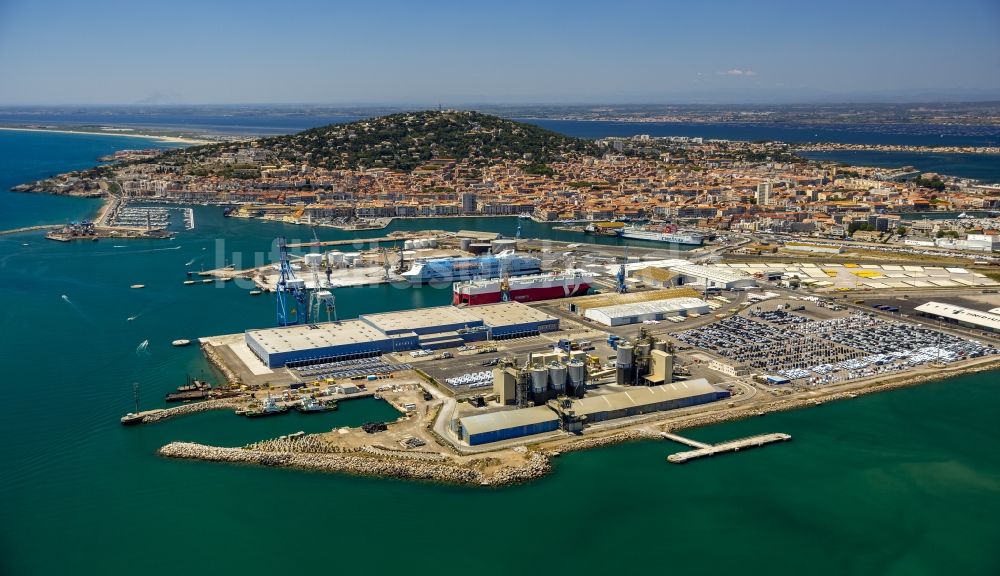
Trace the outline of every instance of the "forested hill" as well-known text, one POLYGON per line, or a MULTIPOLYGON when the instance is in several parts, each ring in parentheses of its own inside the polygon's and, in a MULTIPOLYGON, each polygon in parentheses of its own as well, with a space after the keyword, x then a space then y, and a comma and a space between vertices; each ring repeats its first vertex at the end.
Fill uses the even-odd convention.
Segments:
MULTIPOLYGON (((557 160, 569 154, 599 155, 599 148, 591 141, 562 135, 536 126, 475 112, 461 111, 425 111, 394 114, 345 124, 333 124, 315 128, 291 135, 259 139, 254 146, 267 152, 274 160, 308 164, 334 169, 383 167, 408 172, 435 158, 467 159, 472 164, 482 166, 496 160, 526 160, 532 164, 542 164, 557 160)), ((246 144, 229 143, 194 147, 171 152, 160 157, 157 161, 162 163, 188 165, 200 164, 225 151, 245 148, 246 144)))

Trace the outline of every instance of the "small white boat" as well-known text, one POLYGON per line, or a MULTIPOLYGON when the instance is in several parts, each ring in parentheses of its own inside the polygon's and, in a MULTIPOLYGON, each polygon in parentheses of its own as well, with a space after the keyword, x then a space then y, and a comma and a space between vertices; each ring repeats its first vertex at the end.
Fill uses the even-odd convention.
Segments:
POLYGON ((182 347, 187 346, 191 344, 191 341, 188 339, 178 339, 173 341, 172 340, 172 345, 176 347, 182 347))
POLYGON ((141 289, 145 287, 145 285, 143 284, 134 284, 130 286, 130 288, 135 289, 141 289))
POLYGON ((206 278, 201 281, 205 284, 214 282, 214 279, 206 278))
POLYGON ((261 290, 255 290, 257 289, 249 291, 249 294, 252 296, 257 296, 261 294, 262 293, 261 290))
POLYGON ((187 280, 183 282, 185 283, 183 284, 187 285, 191 285, 195 284, 195 281, 193 280, 187 280))

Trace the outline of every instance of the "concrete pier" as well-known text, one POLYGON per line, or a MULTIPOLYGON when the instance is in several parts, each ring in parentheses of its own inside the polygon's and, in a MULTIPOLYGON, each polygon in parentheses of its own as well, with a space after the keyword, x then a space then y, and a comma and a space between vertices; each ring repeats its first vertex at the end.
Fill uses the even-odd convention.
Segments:
POLYGON ((703 443, 687 438, 674 434, 664 432, 663 437, 675 442, 689 446, 698 449, 706 449, 711 447, 711 445, 703 443))
POLYGON ((787 441, 791 439, 790 435, 783 433, 772 433, 735 440, 713 445, 705 444, 669 433, 663 433, 663 437, 696 448, 695 450, 680 452, 668 456, 667 460, 672 463, 681 464, 691 460, 723 453, 741 451, 739 450, 764 446, 768 444, 787 441))

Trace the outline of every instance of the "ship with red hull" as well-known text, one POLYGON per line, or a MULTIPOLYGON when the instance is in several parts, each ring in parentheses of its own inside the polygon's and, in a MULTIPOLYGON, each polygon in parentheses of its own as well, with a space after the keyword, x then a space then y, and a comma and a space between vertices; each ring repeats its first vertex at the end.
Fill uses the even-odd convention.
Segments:
POLYGON ((508 301, 526 302, 562 298, 587 294, 593 284, 594 277, 592 273, 581 270, 567 270, 567 271, 491 280, 477 280, 455 283, 453 287, 453 304, 475 305, 495 303, 504 301, 504 291, 508 292, 508 301))

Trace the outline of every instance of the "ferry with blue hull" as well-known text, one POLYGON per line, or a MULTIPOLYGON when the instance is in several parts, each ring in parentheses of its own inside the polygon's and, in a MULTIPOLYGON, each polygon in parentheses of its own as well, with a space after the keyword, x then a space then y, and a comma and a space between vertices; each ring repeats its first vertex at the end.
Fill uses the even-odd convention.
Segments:
POLYGON ((480 257, 446 258, 419 260, 413 264, 411 268, 400 275, 411 284, 443 283, 469 280, 498 278, 503 275, 520 276, 541 273, 541 259, 518 255, 512 252, 505 252, 500 254, 480 257))

